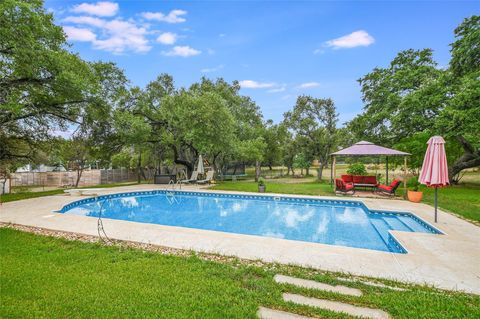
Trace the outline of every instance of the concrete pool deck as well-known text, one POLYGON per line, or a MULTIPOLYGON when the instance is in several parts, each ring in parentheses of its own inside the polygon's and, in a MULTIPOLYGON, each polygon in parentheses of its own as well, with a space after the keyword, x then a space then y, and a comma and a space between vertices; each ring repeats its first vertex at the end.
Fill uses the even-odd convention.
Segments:
MULTIPOLYGON (((145 243, 167 247, 236 256, 240 258, 299 265, 325 270, 342 272, 365 276, 397 280, 405 282, 431 285, 440 288, 480 294, 480 228, 451 214, 439 211, 439 223, 433 223, 433 208, 425 204, 416 204, 406 201, 386 199, 323 197, 277 194, 266 194, 273 196, 355 200, 364 202, 370 209, 411 212, 445 233, 444 235, 391 231, 397 240, 407 249, 408 254, 397 254, 373 250, 330 245, 256 236, 186 228, 108 219, 103 220, 105 231, 110 238, 145 243)), ((97 218, 82 216, 54 213, 66 204, 87 197, 57 195, 5 203, 0 206, 0 222, 39 227, 54 230, 97 236, 97 218)), ((136 185, 103 189, 102 194, 152 190, 165 188, 155 185, 136 185)), ((208 191, 210 190, 186 186, 183 190, 208 191)), ((233 193, 215 190, 218 193, 233 193)))

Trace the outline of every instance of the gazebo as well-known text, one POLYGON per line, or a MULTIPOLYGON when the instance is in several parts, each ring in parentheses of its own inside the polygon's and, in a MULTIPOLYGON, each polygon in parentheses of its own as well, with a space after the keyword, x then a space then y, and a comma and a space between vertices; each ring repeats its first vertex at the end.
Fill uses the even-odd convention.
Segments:
POLYGON ((386 160, 386 181, 388 185, 388 160, 389 156, 400 156, 404 157, 404 174, 403 185, 406 192, 407 161, 407 156, 412 154, 376 145, 370 142, 366 141, 360 141, 351 146, 336 152, 329 154, 332 158, 331 181, 332 185, 336 175, 336 157, 339 156, 351 157, 370 156, 375 156, 380 157, 385 156, 386 160))

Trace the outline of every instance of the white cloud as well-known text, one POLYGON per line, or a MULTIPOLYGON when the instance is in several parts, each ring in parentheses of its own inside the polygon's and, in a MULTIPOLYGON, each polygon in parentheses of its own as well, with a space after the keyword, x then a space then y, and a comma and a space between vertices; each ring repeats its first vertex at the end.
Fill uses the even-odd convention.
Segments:
POLYGON ((221 38, 226 36, 226 34, 222 33, 220 33, 219 36, 221 38))
POLYGON ((218 65, 218 66, 211 68, 207 68, 201 69, 201 72, 204 73, 209 73, 216 72, 224 68, 224 65, 218 65))
POLYGON ((146 37, 148 32, 146 28, 137 26, 133 21, 126 21, 119 19, 110 20, 110 21, 93 17, 81 16, 75 17, 71 16, 64 19, 67 22, 71 22, 83 25, 89 25, 100 29, 101 33, 104 37, 100 39, 96 38, 90 40, 92 43, 95 49, 103 50, 111 52, 115 54, 121 54, 126 51, 130 51, 140 53, 148 52, 151 48, 146 37))
POLYGON ((243 80, 239 82, 239 83, 242 88, 258 89, 263 88, 271 88, 275 86, 275 83, 257 82, 258 81, 248 80, 243 80))
POLYGON ((169 32, 164 32, 166 33, 162 33, 157 39, 157 42, 167 45, 172 45, 176 42, 178 37, 177 34, 169 32))
POLYGON ((96 34, 91 31, 91 30, 84 28, 79 28, 67 26, 63 27, 63 28, 67 36, 70 41, 91 42, 92 42, 96 40, 96 34))
POLYGON ((375 39, 364 30, 360 30, 351 33, 347 35, 334 39, 325 42, 325 47, 331 47, 334 49, 348 48, 352 48, 362 46, 368 46, 374 43, 375 39))
POLYGON ((197 55, 201 54, 201 51, 199 50, 194 49, 188 46, 176 46, 171 50, 166 52, 162 52, 163 55, 168 56, 175 56, 188 57, 197 55))
POLYGON ((148 20, 152 20, 157 21, 171 23, 181 23, 186 21, 186 20, 183 16, 187 14, 187 11, 181 10, 175 9, 177 10, 173 10, 167 15, 166 15, 160 12, 145 12, 141 13, 141 16, 148 20))
POLYGON ((286 85, 282 85, 282 86, 268 90, 267 92, 270 93, 277 93, 282 92, 286 90, 286 85))
POLYGON ((70 17, 66 17, 63 21, 68 22, 79 24, 83 24, 92 26, 100 28, 104 27, 107 21, 105 20, 93 17, 85 16, 68 16, 70 17))
POLYGON ((302 89, 311 88, 320 86, 320 83, 316 82, 305 82, 307 83, 303 83, 298 86, 297 87, 297 88, 302 89))
POLYGON ((76 13, 84 13, 97 16, 108 17, 116 15, 118 11, 119 7, 117 3, 113 2, 98 2, 94 4, 84 3, 80 4, 73 7, 72 11, 76 13))

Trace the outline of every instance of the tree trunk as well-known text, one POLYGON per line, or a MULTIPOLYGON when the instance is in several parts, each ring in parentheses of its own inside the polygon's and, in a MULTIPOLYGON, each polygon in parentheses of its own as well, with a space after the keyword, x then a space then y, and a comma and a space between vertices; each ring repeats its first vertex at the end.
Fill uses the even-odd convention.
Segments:
POLYGON ((257 161, 255 163, 255 182, 258 182, 260 175, 261 170, 260 163, 261 162, 257 161))
POLYGON ((77 170, 77 177, 75 185, 75 188, 79 188, 78 187, 83 171, 83 165, 81 168, 80 166, 77 170))
POLYGON ((137 164, 137 183, 140 184, 141 182, 141 150, 139 153, 137 164))
POLYGON ((270 164, 268 164, 269 170, 272 171, 273 169, 272 165, 270 164))
POLYGON ((309 169, 311 168, 307 167, 306 170, 306 176, 310 175, 309 174, 309 169))
POLYGON ((472 168, 480 166, 480 150, 475 150, 473 146, 462 136, 458 136, 457 139, 463 148, 465 153, 459 158, 455 162, 449 169, 449 179, 452 184, 458 184, 458 175, 461 171, 465 169, 472 168))
POLYGON ((317 180, 320 181, 322 180, 324 166, 325 166, 323 162, 321 162, 320 161, 318 170, 317 175, 317 180))

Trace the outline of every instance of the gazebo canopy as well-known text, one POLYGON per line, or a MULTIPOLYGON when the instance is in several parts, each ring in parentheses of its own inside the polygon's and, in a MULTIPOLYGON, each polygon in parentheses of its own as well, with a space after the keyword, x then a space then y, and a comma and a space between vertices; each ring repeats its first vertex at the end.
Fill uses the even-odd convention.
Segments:
POLYGON ((336 156, 407 156, 412 154, 388 148, 376 145, 370 142, 364 141, 360 141, 351 146, 329 155, 336 156))

